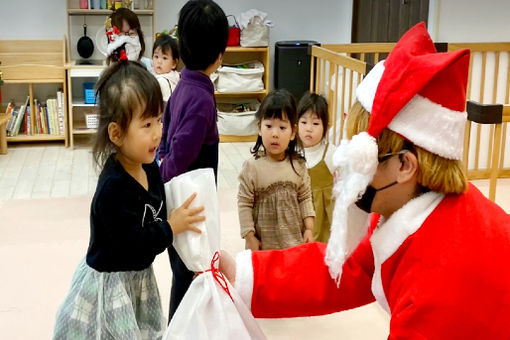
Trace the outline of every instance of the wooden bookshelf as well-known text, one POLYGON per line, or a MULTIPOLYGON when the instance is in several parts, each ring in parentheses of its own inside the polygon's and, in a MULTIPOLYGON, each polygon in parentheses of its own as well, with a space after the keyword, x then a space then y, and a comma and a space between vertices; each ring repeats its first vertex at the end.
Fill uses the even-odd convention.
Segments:
MULTIPOLYGON (((62 88, 63 98, 66 98, 66 81, 64 64, 65 62, 65 49, 66 43, 65 38, 61 40, 0 40, 0 69, 3 73, 3 79, 6 86, 10 84, 26 84, 28 89, 23 95, 28 93, 30 109, 30 129, 31 133, 27 135, 10 136, 6 138, 7 142, 63 141, 64 141, 67 148, 68 141, 67 118, 67 107, 64 99, 62 103, 63 115, 63 131, 60 135, 40 134, 36 133, 36 119, 34 101, 34 84, 56 84, 62 88)), ((4 98, 5 102, 1 103, 2 108, 7 106, 7 101, 11 98, 4 98)))

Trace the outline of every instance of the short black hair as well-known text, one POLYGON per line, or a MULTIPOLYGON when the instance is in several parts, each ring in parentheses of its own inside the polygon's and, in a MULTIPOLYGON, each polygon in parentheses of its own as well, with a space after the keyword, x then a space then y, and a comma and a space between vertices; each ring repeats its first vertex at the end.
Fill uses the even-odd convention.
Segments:
POLYGON ((300 100, 297 109, 298 117, 298 121, 307 111, 311 110, 315 114, 321 119, 323 126, 323 138, 326 135, 329 123, 329 115, 328 104, 325 98, 320 95, 315 93, 305 92, 305 93, 300 100))
MULTIPOLYGON (((268 94, 263 100, 255 114, 255 118, 260 129, 262 121, 266 119, 278 119, 283 120, 287 119, 290 123, 292 130, 296 130, 298 120, 296 110, 296 103, 295 99, 291 93, 284 89, 274 89, 268 93, 268 94)), ((298 159, 303 159, 302 152, 302 148, 300 140, 297 137, 290 141, 285 153, 289 158, 293 170, 299 175, 295 169, 293 164, 293 160, 298 159)), ((258 135, 255 145, 250 151, 256 159, 260 154, 259 150, 263 145, 262 137, 258 135)))
POLYGON ((163 53, 167 53, 170 49, 171 51, 173 60, 174 59, 179 59, 179 53, 178 44, 176 40, 174 38, 167 34, 160 34, 155 41, 153 47, 152 54, 153 56, 155 52, 158 47, 160 47, 163 53))
POLYGON ((225 52, 228 38, 228 22, 224 12, 214 1, 208 0, 190 0, 180 9, 178 24, 178 38, 181 57, 186 67, 191 70, 204 70, 215 62, 219 55, 225 52))

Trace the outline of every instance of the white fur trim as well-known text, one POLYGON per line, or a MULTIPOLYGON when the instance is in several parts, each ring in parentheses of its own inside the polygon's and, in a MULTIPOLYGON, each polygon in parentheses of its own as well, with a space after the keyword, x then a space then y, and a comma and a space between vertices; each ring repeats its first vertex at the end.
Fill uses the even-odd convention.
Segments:
POLYGON ((372 293, 381 306, 390 314, 390 309, 383 289, 381 277, 381 265, 390 257, 395 253, 408 237, 415 233, 422 225, 425 220, 443 199, 445 195, 435 192, 428 192, 410 201, 400 209, 393 214, 387 221, 380 221, 380 225, 374 232, 371 238, 372 250, 373 248, 375 270, 372 282, 372 293))
POLYGON ((109 43, 107 46, 107 55, 110 56, 114 51, 125 43, 127 43, 128 39, 130 39, 130 37, 128 36, 118 36, 114 41, 109 43))
POLYGON ((385 69, 384 64, 384 59, 376 64, 372 70, 366 75, 356 90, 356 96, 358 100, 361 104, 368 112, 372 112, 372 107, 376 92, 379 82, 385 69))
POLYGON ((368 214, 358 208, 354 204, 365 191, 372 179, 377 169, 378 162, 377 158, 378 150, 375 139, 366 132, 362 132, 349 140, 343 140, 333 155, 333 162, 335 166, 340 168, 340 174, 338 182, 334 185, 333 194, 336 198, 334 208, 331 229, 331 235, 329 239, 325 258, 325 262, 328 266, 331 277, 336 280, 337 285, 339 285, 342 272, 342 265, 366 234, 368 227, 368 214))
POLYGON ((237 254, 236 259, 236 267, 235 288, 248 308, 251 311, 251 303, 253 291, 253 285, 254 281, 252 259, 251 254, 251 250, 244 250, 237 254))
POLYGON ((415 144, 433 153, 445 158, 458 160, 462 159, 465 127, 467 116, 466 112, 455 111, 442 106, 426 98, 419 95, 415 95, 390 123, 387 128, 400 134, 411 141, 415 144))
POLYGON ((110 56, 116 49, 120 47, 124 44, 126 44, 125 47, 126 55, 128 59, 134 61, 138 60, 141 49, 140 41, 138 36, 134 37, 131 37, 124 35, 118 36, 115 40, 107 45, 107 55, 110 56))

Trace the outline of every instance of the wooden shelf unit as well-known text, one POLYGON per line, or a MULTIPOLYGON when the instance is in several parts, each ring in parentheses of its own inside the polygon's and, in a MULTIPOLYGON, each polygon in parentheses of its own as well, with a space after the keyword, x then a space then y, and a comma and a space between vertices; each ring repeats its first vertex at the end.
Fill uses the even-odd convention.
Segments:
MULTIPOLYGON (((67 11, 68 15, 99 15, 108 16, 111 12, 110 10, 104 9, 68 9, 67 11)), ((145 10, 136 9, 132 11, 138 15, 154 15, 154 10, 147 9, 145 10)))
MULTIPOLYGON (((63 104, 64 131, 62 135, 38 134, 34 133, 36 124, 34 105, 34 84, 57 84, 62 86, 63 98, 66 98, 66 81, 64 64, 65 62, 65 48, 66 44, 65 39, 59 40, 0 40, 0 69, 3 73, 4 85, 15 84, 27 84, 28 88, 29 103, 31 110, 31 129, 32 133, 29 135, 20 135, 7 137, 7 142, 25 142, 48 141, 64 141, 67 148, 68 142, 67 115, 67 106, 64 99, 63 104)), ((0 106, 5 107, 9 98, 4 98, 4 103, 0 106)))
MULTIPOLYGON (((248 99, 255 98, 260 101, 264 99, 269 90, 270 60, 269 47, 252 47, 230 46, 226 49, 223 59, 223 64, 235 64, 252 61, 260 61, 264 66, 264 74, 263 76, 264 90, 252 92, 242 92, 228 93, 215 91, 216 100, 227 99, 239 99, 243 98, 248 99)), ((257 135, 246 136, 224 135, 220 135, 220 142, 247 142, 256 141, 257 135)))
MULTIPOLYGON (((105 20, 113 12, 108 9, 91 9, 91 0, 88 1, 88 9, 84 9, 80 8, 80 0, 66 0, 67 10, 67 36, 69 39, 69 50, 76 48, 77 40, 84 34, 81 22, 78 31, 78 35, 73 34, 72 16, 76 18, 73 20, 81 20, 75 17, 83 17, 84 23, 88 21, 85 18, 90 17, 87 34, 93 41, 96 46, 96 30, 98 29, 98 25, 103 25, 105 20), (102 17, 105 19, 97 19, 97 17, 102 17)), ((150 50, 155 37, 155 4, 156 0, 150 0, 152 8, 145 8, 140 4, 141 8, 136 9, 132 8, 131 10, 139 17, 145 39, 146 51, 150 50), (144 24, 144 19, 147 18, 151 21, 149 25, 144 24), (150 28, 151 32, 146 31, 150 28)), ((92 58, 97 58, 97 53, 94 53, 92 58)), ((74 53, 70 55, 70 60, 74 59, 73 57, 74 53)), ((145 0, 141 0, 139 1, 145 3, 145 0)), ((73 29, 77 29, 75 25, 73 29)))
MULTIPOLYGON (((67 82, 68 86, 67 103, 69 110, 69 140, 71 148, 73 148, 75 136, 82 135, 94 135, 97 129, 90 129, 86 127, 85 114, 94 113, 97 109, 96 104, 85 104, 83 98, 83 90, 80 85, 84 79, 95 83, 106 66, 104 62, 102 65, 78 65, 74 56, 75 52, 71 53, 71 49, 76 48, 77 36, 73 34, 72 29, 77 29, 72 24, 72 18, 81 17, 86 21, 88 16, 92 18, 86 22, 92 22, 93 29, 87 31, 87 35, 95 42, 97 29, 103 26, 106 19, 112 12, 108 9, 91 9, 89 3, 89 9, 81 9, 79 5, 79 0, 66 0, 67 8, 67 28, 69 39, 67 64, 65 66, 67 73, 67 82), (100 16, 105 18, 98 22, 100 16)), ((151 0, 152 8, 147 8, 131 9, 139 17, 144 34, 146 50, 150 52, 155 33, 155 4, 156 0, 151 0), (150 28, 153 32, 147 32, 150 28), (144 19, 147 21, 144 25, 144 19)), ((90 57, 98 59, 97 54, 104 61, 105 57, 97 53, 90 57)), ((81 29, 80 35, 84 32, 81 29)))
POLYGON ((94 135, 97 129, 90 129, 86 127, 85 118, 85 114, 93 113, 97 110, 97 106, 94 104, 85 104, 81 95, 83 90, 82 88, 76 89, 73 85, 73 80, 78 79, 87 79, 96 81, 105 68, 105 65, 76 65, 75 60, 73 62, 66 64, 67 74, 68 91, 69 123, 69 135, 70 147, 74 149, 74 138, 78 135, 94 135))

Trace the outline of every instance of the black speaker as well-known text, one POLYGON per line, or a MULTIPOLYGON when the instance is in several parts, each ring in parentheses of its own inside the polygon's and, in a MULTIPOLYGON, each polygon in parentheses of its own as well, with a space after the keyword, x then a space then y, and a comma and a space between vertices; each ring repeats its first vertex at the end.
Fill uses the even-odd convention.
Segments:
POLYGON ((280 41, 275 43, 275 65, 274 84, 276 89, 286 89, 293 94, 297 102, 301 97, 310 87, 310 67, 311 55, 310 50, 312 45, 316 45, 320 46, 319 42, 303 40, 304 41, 280 41))

